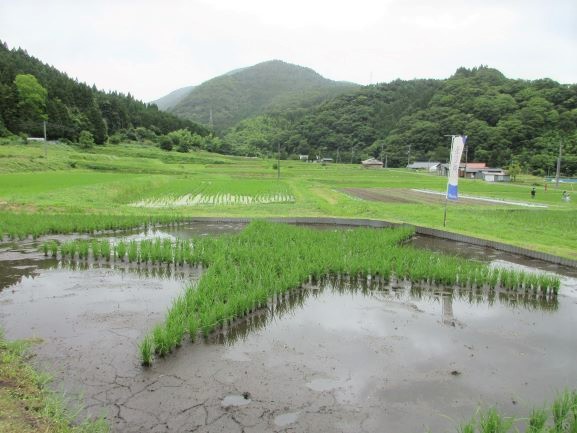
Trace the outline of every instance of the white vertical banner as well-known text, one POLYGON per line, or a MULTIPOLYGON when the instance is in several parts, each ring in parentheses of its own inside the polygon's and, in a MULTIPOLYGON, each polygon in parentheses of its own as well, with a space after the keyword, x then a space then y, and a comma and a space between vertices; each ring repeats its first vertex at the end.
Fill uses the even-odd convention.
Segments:
POLYGON ((452 200, 458 200, 458 182, 460 161, 461 159, 466 139, 466 136, 453 136, 452 141, 450 159, 448 178, 447 199, 452 200))

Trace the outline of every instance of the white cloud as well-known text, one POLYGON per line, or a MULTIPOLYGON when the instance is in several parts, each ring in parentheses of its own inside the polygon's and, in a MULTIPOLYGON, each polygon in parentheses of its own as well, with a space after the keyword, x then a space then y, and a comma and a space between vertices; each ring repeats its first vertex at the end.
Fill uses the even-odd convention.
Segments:
POLYGON ((102 88, 128 92, 145 100, 155 99, 179 87, 199 83, 229 70, 276 58, 310 67, 329 78, 364 83, 389 81, 396 78, 444 78, 452 74, 458 67, 485 64, 499 69, 508 76, 531 79, 546 76, 562 82, 577 83, 577 8, 573 1, 503 0, 476 1, 440 0, 433 2, 426 0, 358 0, 354 2, 299 0, 284 2, 257 0, 135 1, 129 0, 81 1, 0 1, 0 37, 11 46, 21 46, 33 55, 79 79, 102 88))

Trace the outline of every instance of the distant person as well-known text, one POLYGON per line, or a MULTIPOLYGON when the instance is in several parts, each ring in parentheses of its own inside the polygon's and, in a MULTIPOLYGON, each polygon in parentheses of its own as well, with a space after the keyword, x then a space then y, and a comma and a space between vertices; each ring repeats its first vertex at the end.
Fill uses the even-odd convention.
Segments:
POLYGON ((536 188, 534 187, 532 187, 531 191, 531 195, 532 199, 534 199, 536 194, 536 188))

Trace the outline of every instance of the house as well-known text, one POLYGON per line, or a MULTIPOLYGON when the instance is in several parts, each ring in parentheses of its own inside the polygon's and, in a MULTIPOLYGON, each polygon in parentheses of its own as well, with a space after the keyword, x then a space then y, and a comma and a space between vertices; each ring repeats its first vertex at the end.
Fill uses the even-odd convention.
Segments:
POLYGON ((320 161, 323 165, 327 163, 332 163, 333 161, 333 159, 331 158, 322 158, 320 161))
POLYGON ((438 162, 429 161, 427 162, 415 162, 406 166, 409 169, 422 171, 426 171, 431 173, 436 172, 441 164, 442 163, 438 162))
POLYGON ((383 166, 383 162, 378 160, 374 158, 370 158, 368 159, 361 162, 361 163, 363 167, 369 169, 382 168, 383 166))
MULTIPOLYGON (((459 163, 459 176, 464 178, 473 179, 480 178, 476 175, 483 170, 487 170, 486 163, 480 162, 472 162, 468 163, 459 163)), ((449 164, 441 164, 438 169, 438 173, 444 176, 448 176, 449 168, 449 164)))
POLYGON ((477 174, 483 170, 487 169, 486 163, 480 162, 471 162, 469 163, 461 163, 459 167, 459 177, 471 179, 478 178, 477 174))
POLYGON ((300 154, 299 156, 299 160, 302 161, 308 161, 309 159, 309 155, 304 155, 300 154))
MULTIPOLYGON (((459 167, 459 177, 470 179, 475 179, 484 180, 488 182, 510 182, 510 177, 508 173, 500 168, 491 168, 486 166, 486 163, 473 162, 471 163, 462 163, 459 167)), ((449 168, 449 164, 442 164, 439 169, 439 174, 441 175, 448 176, 449 168)))
POLYGON ((510 178, 509 174, 500 168, 488 168, 483 170, 478 174, 478 178, 485 180, 487 182, 510 182, 510 178))

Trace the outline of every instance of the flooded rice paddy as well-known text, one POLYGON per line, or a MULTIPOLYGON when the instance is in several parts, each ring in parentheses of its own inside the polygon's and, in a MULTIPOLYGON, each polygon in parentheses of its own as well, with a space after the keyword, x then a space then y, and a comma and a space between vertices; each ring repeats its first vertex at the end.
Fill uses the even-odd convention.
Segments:
MULTIPOLYGON (((55 375, 54 387, 71 395, 82 395, 88 414, 105 414, 115 432, 261 432, 280 431, 303 432, 453 432, 461 421, 470 418, 478 407, 496 406, 508 415, 526 416, 532 408, 552 399, 558 390, 577 387, 577 348, 574 331, 577 308, 577 272, 479 247, 427 238, 417 238, 412 242, 419 247, 456 253, 502 266, 518 266, 558 273, 563 277, 560 293, 555 301, 538 297, 494 295, 459 290, 451 293, 439 288, 420 289, 402 281, 392 286, 372 281, 356 281, 335 277, 315 285, 305 282, 302 288, 271 298, 266 308, 205 341, 186 343, 169 358, 157 360, 151 368, 141 368, 137 343, 161 319, 186 282, 200 278, 200 269, 159 266, 144 269, 100 263, 78 266, 47 259, 37 252, 33 242, 0 246, 0 323, 9 338, 39 337, 42 341, 34 347, 37 365, 55 375)), ((242 225, 195 224, 189 228, 164 229, 151 233, 131 233, 136 238, 162 235, 182 238, 241 230, 242 225)))

